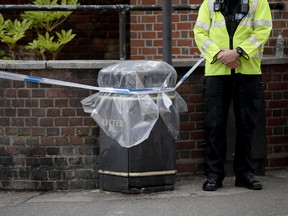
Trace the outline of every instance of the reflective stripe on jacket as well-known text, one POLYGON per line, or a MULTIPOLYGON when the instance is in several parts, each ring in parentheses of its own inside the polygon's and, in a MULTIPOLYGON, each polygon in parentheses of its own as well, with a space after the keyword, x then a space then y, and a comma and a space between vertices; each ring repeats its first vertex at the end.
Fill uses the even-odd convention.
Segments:
MULTIPOLYGON (((242 57, 240 59, 240 66, 234 70, 236 73, 249 74, 261 74, 261 70, 260 66, 264 48, 264 45, 269 38, 272 27, 272 21, 270 8, 267 0, 249 0, 249 12, 240 22, 233 36, 233 48, 240 47, 243 49, 246 55, 246 59, 242 57)), ((221 48, 230 49, 230 44, 229 35, 226 26, 225 19, 220 11, 214 12, 214 0, 204 0, 199 10, 199 14, 194 29, 195 39, 197 46, 206 60, 205 71, 205 76, 218 75, 227 75, 231 74, 231 69, 219 62, 215 60, 217 53, 220 52, 221 48)))

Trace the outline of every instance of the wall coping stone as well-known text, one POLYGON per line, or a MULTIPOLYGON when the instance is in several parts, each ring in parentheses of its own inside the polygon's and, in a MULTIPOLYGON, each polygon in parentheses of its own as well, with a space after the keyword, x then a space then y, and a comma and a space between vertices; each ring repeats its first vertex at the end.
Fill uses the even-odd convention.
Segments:
MULTIPOLYGON (((121 60, 50 60, 46 61, 36 60, 0 60, 0 70, 30 70, 61 69, 101 69, 110 65, 118 63, 121 60)), ((262 65, 269 65, 288 64, 288 55, 281 58, 273 56, 264 56, 262 61, 262 65)), ((180 59, 172 60, 173 67, 192 67, 199 58, 194 57, 187 59, 180 59)), ((203 67, 204 62, 200 63, 203 67)))

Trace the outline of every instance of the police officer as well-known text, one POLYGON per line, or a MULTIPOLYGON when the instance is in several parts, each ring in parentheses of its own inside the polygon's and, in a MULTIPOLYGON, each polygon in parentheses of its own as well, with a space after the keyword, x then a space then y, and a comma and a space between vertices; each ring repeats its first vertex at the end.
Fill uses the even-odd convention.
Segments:
POLYGON ((236 177, 235 186, 245 187, 255 190, 262 190, 262 183, 254 178, 254 174, 251 164, 251 142, 255 128, 257 113, 259 108, 261 88, 261 68, 260 68, 264 45, 268 39, 272 28, 272 24, 270 8, 267 0, 204 0, 200 8, 197 20, 194 29, 195 39, 197 46, 206 60, 205 69, 204 94, 205 94, 205 129, 206 151, 205 155, 206 167, 206 180, 203 185, 203 190, 208 191, 214 191, 222 186, 222 182, 225 177, 224 165, 226 156, 226 129, 229 107, 232 100, 233 102, 236 127, 236 142, 233 169, 236 177))

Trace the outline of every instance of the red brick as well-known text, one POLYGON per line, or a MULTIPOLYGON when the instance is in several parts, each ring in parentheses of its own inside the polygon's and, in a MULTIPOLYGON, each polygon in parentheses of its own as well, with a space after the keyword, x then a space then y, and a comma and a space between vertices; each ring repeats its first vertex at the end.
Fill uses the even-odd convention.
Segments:
POLYGON ((192 23, 190 22, 181 22, 177 24, 176 27, 177 30, 189 30, 194 29, 192 27, 192 23))
POLYGON ((71 127, 67 128, 61 128, 61 134, 62 136, 66 136, 75 135, 75 128, 74 127, 71 127))
POLYGON ((280 100, 276 101, 278 100, 274 100, 272 101, 268 101, 268 105, 267 108, 273 108, 271 109, 276 108, 280 109, 278 108, 283 108, 287 107, 287 100, 280 100))
POLYGON ((42 108, 38 108, 40 109, 33 108, 32 111, 32 116, 35 117, 44 117, 45 115, 45 110, 42 108))
POLYGON ((41 145, 42 146, 54 146, 56 142, 55 140, 57 140, 53 137, 45 137, 47 136, 41 138, 41 143, 40 141, 41 145))
POLYGON ((273 27, 277 29, 277 28, 284 29, 288 26, 286 26, 286 21, 284 20, 277 20, 277 22, 273 22, 273 27))
POLYGON ((32 152, 33 156, 41 155, 44 156, 46 153, 46 147, 35 147, 33 150, 33 154, 32 152))
POLYGON ((182 53, 181 52, 180 48, 172 48, 172 55, 178 54, 182 53))
POLYGON ((47 109, 47 117, 59 117, 60 115, 60 110, 58 109, 47 109))
POLYGON ((187 142, 179 141, 176 143, 177 149, 177 150, 186 149, 194 149, 195 147, 195 142, 193 141, 187 142))
MULTIPOLYGON (((176 38, 180 37, 181 32, 177 31, 172 31, 172 38, 176 38)), ((179 40, 174 40, 172 41, 174 46, 179 46, 177 45, 179 40)), ((160 36, 159 34, 159 37, 162 37, 162 31, 160 36)))
POLYGON ((144 42, 146 41, 143 40, 134 40, 132 41, 131 42, 131 46, 136 47, 142 47, 146 44, 144 42))
POLYGON ((176 14, 173 15, 172 13, 172 23, 179 22, 180 18, 179 20, 179 15, 174 15, 176 14))
POLYGON ((203 103, 204 101, 204 95, 203 94, 199 95, 201 94, 193 94, 195 95, 191 95, 189 99, 190 102, 195 103, 203 103))
POLYGON ((28 97, 29 99, 30 95, 30 90, 18 90, 17 93, 18 93, 18 97, 22 98, 21 97, 27 98, 28 97))
POLYGON ((43 126, 47 126, 45 127, 49 126, 51 127, 52 125, 53 127, 53 119, 49 118, 51 119, 45 118, 41 119, 39 121, 40 124, 38 125, 43 126))
POLYGON ((156 17, 154 16, 143 16, 142 18, 142 22, 145 23, 155 23, 156 19, 156 17))
POLYGON ((47 91, 47 97, 50 98, 59 98, 61 96, 62 92, 62 90, 58 89, 50 89, 48 90, 47 91))
POLYGON ((11 97, 14 98, 12 97, 16 98, 17 94, 17 93, 16 89, 7 89, 5 92, 5 97, 9 97, 7 98, 11 97))
POLYGON ((34 127, 31 131, 31 135, 34 136, 44 136, 45 134, 45 129, 43 128, 34 127))
POLYGON ((68 126, 68 119, 66 118, 59 118, 55 119, 55 126, 68 126))
POLYGON ((28 99, 26 100, 25 101, 25 107, 30 107, 28 108, 34 107, 38 107, 38 100, 34 99, 28 99))
POLYGON ((83 126, 83 119, 78 117, 79 118, 70 118, 68 121, 68 125, 71 126, 83 126))
POLYGON ((142 52, 144 55, 150 54, 154 54, 156 52, 156 48, 144 48, 143 47, 142 52))
POLYGON ((267 124, 269 126, 277 126, 286 125, 287 123, 287 117, 285 118, 286 117, 281 118, 277 117, 279 118, 274 118, 268 119, 267 124))
POLYGON ((33 90, 31 93, 32 97, 39 98, 44 98, 45 96, 45 90, 33 90))
POLYGON ((284 136, 272 136, 268 137, 268 140, 269 144, 273 145, 278 144, 283 144, 287 143, 288 137, 288 135, 284 136))
POLYGON ((186 40, 178 40, 177 43, 178 46, 190 46, 188 47, 192 46, 192 40, 188 39, 186 40))
POLYGON ((195 151, 191 151, 191 158, 203 158, 204 156, 204 150, 193 150, 195 151))
POLYGON ((66 117, 71 116, 75 116, 75 112, 76 114, 75 109, 65 108, 67 109, 62 109, 62 116, 68 116, 66 117))
POLYGON ((187 131, 185 130, 190 131, 195 129, 195 123, 191 122, 187 123, 181 123, 181 129, 180 127, 181 131, 187 131))
POLYGON ((55 102, 55 107, 67 107, 68 106, 68 102, 67 99, 56 99, 55 102))
POLYGON ((13 118, 12 120, 12 124, 10 125, 15 126, 24 126, 25 122, 23 118, 13 118))
POLYGON ((15 116, 16 116, 17 110, 12 108, 9 108, 5 109, 5 116, 9 117, 10 115, 10 117, 15 116))
POLYGON ((142 32, 141 35, 143 39, 154 39, 156 37, 156 33, 154 32, 142 32))
POLYGON ((47 107, 53 107, 54 103, 52 100, 46 99, 40 99, 40 107, 46 108, 47 107))
POLYGON ((200 139, 204 139, 204 131, 192 131, 191 134, 192 138, 196 140, 200 139))
MULTIPOLYGON (((144 0, 140 2, 144 5, 154 5, 158 3, 158 1, 156 0, 144 0)), ((139 2, 139 1, 138 0, 138 2, 139 2)))
POLYGON ((279 167, 283 167, 287 166, 287 159, 283 158, 272 158, 268 159, 269 163, 268 161, 269 167, 273 168, 274 166, 274 168, 279 167))
POLYGON ((8 146, 10 147, 6 147, 6 154, 9 155, 16 155, 18 152, 18 147, 8 146))
POLYGON ((155 39, 157 40, 153 40, 153 45, 159 47, 157 46, 162 46, 163 42, 163 40, 161 40, 155 39))
POLYGON ((178 173, 195 173, 197 169, 197 164, 195 163, 189 162, 191 163, 183 164, 176 164, 176 168, 178 173))
POLYGON ((70 144, 75 145, 82 145, 83 143, 83 141, 81 137, 77 136, 73 136, 69 138, 70 144))
MULTIPOLYGON (((134 48, 136 47, 132 48, 131 48, 130 52, 132 52, 130 53, 136 55, 136 56, 135 56, 131 59, 135 59, 136 57, 138 53, 139 54, 138 48, 134 48)), ((142 58, 142 56, 138 56, 141 60, 142 58)))
POLYGON ((163 29, 163 25, 161 24, 155 23, 153 24, 154 28, 155 31, 159 31, 163 29))

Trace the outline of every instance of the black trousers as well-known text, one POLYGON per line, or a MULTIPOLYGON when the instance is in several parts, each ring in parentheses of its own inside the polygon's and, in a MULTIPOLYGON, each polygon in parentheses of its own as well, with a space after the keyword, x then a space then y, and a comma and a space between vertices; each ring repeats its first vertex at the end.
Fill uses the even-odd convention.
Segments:
POLYGON ((225 174, 224 166, 226 158, 226 131, 229 108, 232 100, 233 102, 236 127, 236 139, 235 154, 233 164, 233 168, 235 175, 246 175, 253 174, 251 154, 251 144, 254 134, 258 111, 260 107, 261 97, 261 79, 260 75, 252 75, 232 74, 234 75, 216 76, 209 76, 205 77, 204 85, 205 103, 205 130, 206 150, 205 154, 206 166, 206 176, 209 177, 213 176, 223 181, 225 174))

